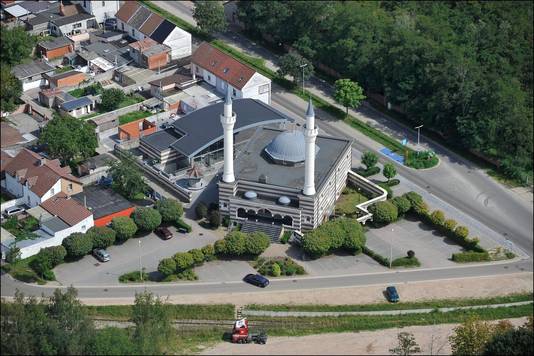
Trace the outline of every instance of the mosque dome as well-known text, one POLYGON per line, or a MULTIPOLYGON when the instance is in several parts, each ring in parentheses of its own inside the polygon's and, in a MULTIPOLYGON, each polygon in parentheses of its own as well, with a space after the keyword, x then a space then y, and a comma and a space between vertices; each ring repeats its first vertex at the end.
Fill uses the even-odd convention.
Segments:
MULTIPOLYGON (((282 164, 296 164, 305 161, 305 141, 303 132, 295 130, 293 131, 289 131, 283 132, 278 135, 266 146, 265 151, 267 154, 274 162, 282 164)), ((316 145, 316 154, 319 149, 316 145)))

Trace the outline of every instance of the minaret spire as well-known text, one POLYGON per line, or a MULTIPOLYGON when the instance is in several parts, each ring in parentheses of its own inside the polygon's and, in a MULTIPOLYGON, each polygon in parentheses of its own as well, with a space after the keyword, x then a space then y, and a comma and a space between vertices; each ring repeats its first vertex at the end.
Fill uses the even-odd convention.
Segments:
POLYGON ((316 193, 315 188, 314 178, 315 174, 315 144, 316 138, 318 134, 318 130, 315 126, 315 117, 314 110, 311 98, 310 97, 308 107, 306 113, 306 123, 304 132, 305 142, 305 178, 303 192, 304 195, 313 195, 316 193))
POLYGON ((233 165, 233 128, 236 121, 236 116, 232 109, 231 89, 229 85, 227 85, 227 91, 224 106, 224 111, 220 118, 223 129, 224 135, 224 164, 223 175, 222 180, 227 183, 231 183, 235 181, 233 165))

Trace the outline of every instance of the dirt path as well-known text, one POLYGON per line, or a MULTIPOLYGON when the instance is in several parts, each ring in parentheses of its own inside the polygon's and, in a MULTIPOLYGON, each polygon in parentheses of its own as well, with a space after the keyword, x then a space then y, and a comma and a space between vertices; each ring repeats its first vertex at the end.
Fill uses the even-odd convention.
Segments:
MULTIPOLYGON (((251 293, 231 293, 171 296, 168 301, 173 304, 205 304, 238 303, 240 307, 249 304, 325 304, 336 305, 377 303, 384 302, 383 292, 384 284, 367 286, 326 289, 263 292, 251 293)), ((396 286, 403 301, 418 301, 434 299, 473 298, 489 297, 529 291, 533 291, 533 272, 520 272, 506 275, 420 282, 408 282, 396 286)), ((91 299, 81 301, 93 305, 133 304, 133 298, 114 299, 91 299)))
MULTIPOLYGON (((397 345, 397 334, 402 331, 413 333, 414 337, 421 348, 423 355, 427 354, 442 355, 451 353, 448 337, 452 334, 452 330, 459 324, 442 324, 431 326, 416 326, 397 329, 388 329, 376 331, 353 333, 343 333, 312 335, 300 337, 270 337, 266 345, 220 343, 202 352, 203 355, 222 355, 226 354, 239 355, 333 355, 386 355, 390 354, 389 350, 397 345)), ((526 322, 526 318, 518 318, 509 320, 515 325, 521 325, 526 322)))

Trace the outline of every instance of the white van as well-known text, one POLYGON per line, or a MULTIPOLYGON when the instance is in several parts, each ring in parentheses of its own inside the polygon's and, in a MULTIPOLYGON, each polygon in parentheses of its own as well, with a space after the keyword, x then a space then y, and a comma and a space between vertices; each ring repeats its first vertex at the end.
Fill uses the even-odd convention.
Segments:
POLYGON ((6 209, 4 214, 6 217, 10 217, 11 216, 16 215, 25 211, 25 208, 19 206, 15 206, 6 209))

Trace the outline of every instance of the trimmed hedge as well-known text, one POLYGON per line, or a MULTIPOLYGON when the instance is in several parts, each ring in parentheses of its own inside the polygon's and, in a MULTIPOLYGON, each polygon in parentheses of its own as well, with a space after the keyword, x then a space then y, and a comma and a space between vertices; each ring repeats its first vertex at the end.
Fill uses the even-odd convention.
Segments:
POLYGON ((89 235, 93 242, 93 248, 100 248, 104 249, 114 244, 116 237, 116 232, 112 229, 104 226, 100 227, 94 226, 87 231, 87 235, 89 235))
POLYGON ((470 251, 466 251, 464 252, 456 253, 452 254, 452 261, 460 263, 473 262, 490 261, 491 259, 488 252, 487 251, 481 252, 470 251))
POLYGON ((387 192, 387 199, 392 199, 394 196, 393 192, 389 185, 385 182, 381 182, 377 184, 387 192))
POLYGON ((361 169, 357 170, 357 174, 358 174, 366 178, 377 174, 380 173, 380 168, 376 166, 375 166, 368 169, 361 169))
POLYGON ((381 201, 374 204, 369 208, 369 212, 373 213, 373 223, 380 225, 386 225, 393 222, 397 220, 398 216, 398 211, 396 205, 389 201, 381 201))
POLYGON ((392 267, 419 267, 420 263, 416 257, 402 257, 400 258, 394 259, 392 262, 392 267))
POLYGON ((66 249, 68 257, 74 258, 78 258, 82 257, 91 252, 93 246, 93 242, 91 236, 81 233, 74 233, 66 237, 62 242, 62 246, 66 249))
POLYGON ((382 265, 389 268, 389 259, 377 253, 365 246, 362 249, 363 253, 370 257, 377 262, 382 265))
POLYGON ((397 207, 398 215, 402 216, 408 212, 411 208, 411 204, 409 200, 404 196, 399 196, 392 199, 391 202, 392 203, 397 207))
POLYGON ((264 275, 268 275, 276 277, 281 276, 286 276, 301 275, 305 274, 304 268, 288 257, 282 258, 281 256, 276 258, 272 258, 266 259, 262 258, 258 259, 254 265, 254 267, 260 274, 264 275), (276 272, 277 267, 279 272, 276 276, 276 272))
POLYGON ((175 226, 178 228, 184 228, 189 234, 192 230, 192 226, 186 223, 181 219, 179 219, 175 221, 175 226))
POLYGON ((215 242, 214 249, 216 255, 232 257, 245 256, 255 256, 259 255, 268 248, 270 244, 270 240, 267 235, 261 232, 256 232, 249 234, 234 230, 227 234, 224 239, 215 242))
POLYGON ((314 258, 318 258, 328 254, 338 249, 342 249, 354 254, 361 252, 366 240, 362 226, 355 219, 343 218, 339 218, 329 221, 323 224, 316 229, 304 235, 302 242, 302 247, 305 253, 314 258))

